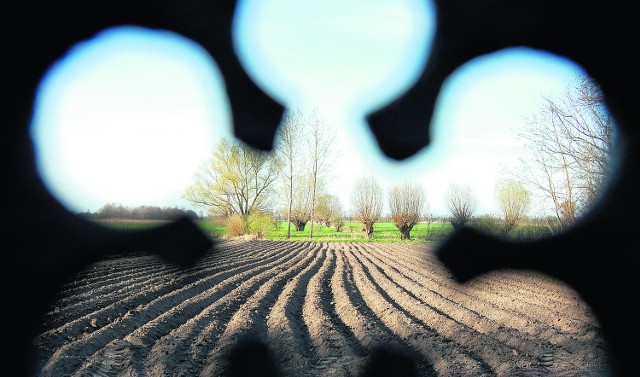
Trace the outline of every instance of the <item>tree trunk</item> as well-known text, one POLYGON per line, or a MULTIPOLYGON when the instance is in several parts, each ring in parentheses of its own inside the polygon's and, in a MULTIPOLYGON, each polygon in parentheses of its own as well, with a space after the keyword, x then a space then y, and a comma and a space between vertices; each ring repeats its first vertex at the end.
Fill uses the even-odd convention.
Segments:
POLYGON ((316 194, 317 178, 317 168, 318 167, 314 166, 314 170, 313 174, 314 174, 313 180, 312 201, 311 216, 310 220, 311 224, 310 225, 310 234, 309 238, 312 239, 313 237, 313 230, 315 211, 316 194))
POLYGON ((401 234, 400 239, 403 240, 410 240, 410 233, 413 227, 413 225, 411 225, 403 224, 399 226, 396 224, 397 227, 401 234))
POLYGON ((305 227, 306 227, 307 221, 295 220, 294 223, 297 232, 298 231, 304 231, 305 227))
POLYGON ((291 223, 292 203, 292 199, 290 199, 289 202, 289 206, 287 216, 287 223, 288 221, 287 230, 287 239, 290 239, 291 233, 291 223))
POLYGON ((368 238, 373 238, 374 228, 373 223, 369 223, 371 224, 364 224, 365 228, 364 230, 367 237, 368 238))
POLYGON ((289 161, 289 198, 287 218, 288 222, 287 235, 287 239, 290 239, 291 233, 291 218, 293 202, 293 156, 290 156, 289 161))

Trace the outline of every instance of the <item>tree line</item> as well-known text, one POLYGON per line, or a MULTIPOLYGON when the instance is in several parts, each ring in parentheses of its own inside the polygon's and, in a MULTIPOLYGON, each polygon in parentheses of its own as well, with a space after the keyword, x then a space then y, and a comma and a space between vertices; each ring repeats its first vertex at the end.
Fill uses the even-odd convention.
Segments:
POLYGON ((184 217, 194 220, 201 219, 195 211, 174 207, 170 207, 148 206, 144 205, 133 207, 126 206, 119 203, 107 203, 95 212, 88 212, 78 214, 85 218, 97 220, 112 219, 135 220, 173 220, 184 217))
MULTIPOLYGON (((305 113, 292 109, 284 115, 276 139, 273 154, 257 150, 237 140, 221 139, 211 157, 196 174, 193 184, 185 191, 183 198, 195 205, 205 209, 212 216, 220 216, 233 221, 238 234, 252 231, 256 224, 265 223, 264 218, 281 217, 287 220, 287 239, 293 229, 300 231, 310 224, 309 237, 313 238, 313 224, 333 226, 340 232, 346 216, 339 198, 327 192, 333 165, 339 152, 335 150, 337 133, 318 112, 305 113)), ((614 138, 613 121, 608 116, 601 93, 596 83, 587 76, 579 75, 562 98, 545 98, 539 112, 530 117, 518 136, 527 145, 518 170, 496 184, 500 224, 491 226, 493 233, 505 237, 535 209, 541 224, 553 233, 566 229, 593 204, 606 181, 614 138)), ((389 217, 396 226, 402 239, 410 239, 411 230, 420 221, 432 222, 435 217, 429 210, 424 188, 416 183, 409 182, 391 187, 386 195, 373 177, 357 177, 351 197, 352 216, 363 225, 362 231, 369 237, 373 236, 374 224, 380 221, 384 204, 389 210, 389 217)), ((467 225, 477 216, 477 201, 469 185, 450 184, 444 198, 454 230, 467 225)), ((488 223, 490 217, 485 215, 476 223, 488 223)))

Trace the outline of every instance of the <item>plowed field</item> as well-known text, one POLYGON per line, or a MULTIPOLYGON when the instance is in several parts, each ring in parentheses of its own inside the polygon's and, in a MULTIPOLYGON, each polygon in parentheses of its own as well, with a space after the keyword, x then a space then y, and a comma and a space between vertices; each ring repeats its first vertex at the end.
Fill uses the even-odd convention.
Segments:
POLYGON ((379 345, 388 345, 414 356, 420 376, 602 376, 607 369, 606 353, 598 322, 573 290, 551 278, 528 272, 504 271, 488 274, 464 285, 456 283, 425 245, 360 243, 298 243, 294 242, 225 240, 190 269, 180 269, 152 256, 109 258, 91 266, 64 287, 43 320, 43 332, 33 341, 38 360, 34 376, 215 376, 224 375, 227 352, 243 337, 257 337, 269 345, 283 376, 360 376, 370 354, 379 345))

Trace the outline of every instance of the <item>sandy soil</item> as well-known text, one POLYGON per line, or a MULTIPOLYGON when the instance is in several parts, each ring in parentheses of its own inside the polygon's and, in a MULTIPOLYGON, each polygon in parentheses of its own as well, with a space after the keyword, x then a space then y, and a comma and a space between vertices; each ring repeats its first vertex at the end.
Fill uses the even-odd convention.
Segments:
POLYGON ((228 369, 228 352, 241 340, 250 337, 267 343, 283 376, 360 376, 373 350, 380 345, 391 346, 413 357, 421 376, 607 376, 607 353, 597 320, 573 290, 555 280, 535 273, 503 271, 485 275, 465 285, 457 284, 424 245, 357 243, 302 243, 232 240, 223 242, 196 265, 184 271, 150 256, 105 259, 82 272, 63 288, 42 321, 42 333, 33 341, 37 361, 33 376, 221 376, 228 369))

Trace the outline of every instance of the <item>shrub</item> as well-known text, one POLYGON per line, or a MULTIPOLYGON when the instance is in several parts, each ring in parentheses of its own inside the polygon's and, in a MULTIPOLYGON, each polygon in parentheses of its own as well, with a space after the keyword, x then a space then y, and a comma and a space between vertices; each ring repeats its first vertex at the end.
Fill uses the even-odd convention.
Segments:
POLYGON ((473 220, 471 224, 472 227, 488 235, 498 237, 502 236, 502 231, 503 225, 501 220, 494 216, 486 214, 479 217, 473 220))
POLYGON ((248 221, 248 229, 250 234, 254 235, 258 238, 264 238, 271 229, 273 229, 273 221, 272 217, 267 214, 263 213, 257 213, 249 216, 248 221))
POLYGON ((241 236, 245 234, 245 222, 242 216, 238 214, 232 214, 227 220, 227 232, 230 237, 234 237, 241 236))

